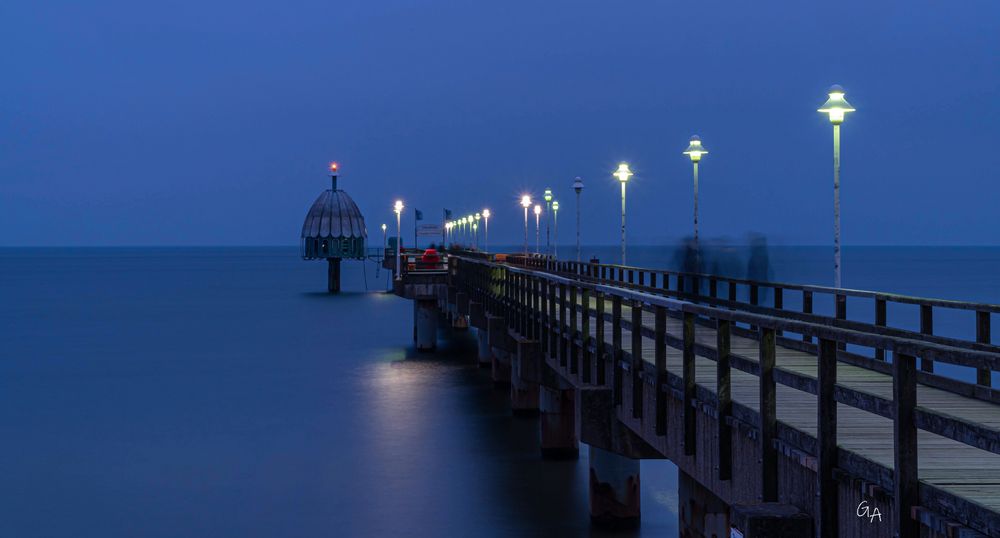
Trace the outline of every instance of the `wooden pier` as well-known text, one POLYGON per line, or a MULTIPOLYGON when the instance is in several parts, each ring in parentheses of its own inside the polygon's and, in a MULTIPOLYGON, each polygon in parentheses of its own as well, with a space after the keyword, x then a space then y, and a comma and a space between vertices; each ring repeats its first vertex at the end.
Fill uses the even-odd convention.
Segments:
MULTIPOLYGON (((477 252, 448 255, 446 270, 437 274, 433 291, 420 271, 406 272, 396 291, 405 297, 406 281, 419 282, 423 301, 435 294, 437 306, 448 321, 466 321, 478 330, 497 382, 510 382, 514 409, 541 412, 542 438, 569 450, 578 441, 626 459, 667 458, 732 508, 729 519, 747 536, 813 535, 787 530, 804 521, 815 536, 1000 537, 1000 392, 989 385, 992 372, 1000 369, 1000 348, 990 342, 990 319, 1000 306, 823 287, 782 284, 610 265, 557 261, 550 258, 507 256, 503 264, 477 252), (933 334, 934 313, 946 310, 967 311, 976 339, 962 340, 933 334), (920 331, 893 326, 887 315, 887 305, 911 305, 919 310, 920 331), (966 383, 934 373, 940 362, 970 368, 976 381, 966 383), (872 322, 849 316, 861 302, 870 304, 872 322), (833 302, 833 316, 814 313, 816 299, 833 302), (880 521, 859 515, 861 505, 881 514, 880 521)), ((594 518, 638 518, 638 508, 622 498, 596 501, 595 470, 591 469, 591 505, 594 518)), ((638 488, 638 467, 630 481, 638 488)))

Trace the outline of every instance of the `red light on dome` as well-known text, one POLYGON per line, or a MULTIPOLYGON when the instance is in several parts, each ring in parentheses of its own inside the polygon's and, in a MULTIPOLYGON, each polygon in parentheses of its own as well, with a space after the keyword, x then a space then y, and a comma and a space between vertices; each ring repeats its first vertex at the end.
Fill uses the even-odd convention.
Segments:
POLYGON ((336 173, 338 169, 338 163, 336 162, 331 162, 329 166, 329 169, 331 173, 336 173))

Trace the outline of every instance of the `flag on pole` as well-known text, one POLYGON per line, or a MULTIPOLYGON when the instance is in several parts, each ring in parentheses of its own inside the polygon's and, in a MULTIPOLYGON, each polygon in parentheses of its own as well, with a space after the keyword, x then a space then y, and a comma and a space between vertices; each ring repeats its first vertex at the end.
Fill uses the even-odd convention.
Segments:
POLYGON ((415 209, 415 220, 423 220, 423 215, 422 211, 418 210, 415 209))

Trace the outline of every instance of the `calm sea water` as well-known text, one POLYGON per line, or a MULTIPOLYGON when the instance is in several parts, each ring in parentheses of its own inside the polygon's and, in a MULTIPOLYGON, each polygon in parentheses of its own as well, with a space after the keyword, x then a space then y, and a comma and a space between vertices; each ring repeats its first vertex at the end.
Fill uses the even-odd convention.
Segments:
MULTIPOLYGON (((344 295, 325 295, 325 264, 299 261, 296 249, 0 249, 0 477, 0 537, 448 536, 594 535, 588 520, 586 449, 578 462, 541 461, 536 420, 511 418, 505 391, 494 389, 488 375, 470 363, 476 349, 468 335, 454 338, 435 354, 417 354, 411 347, 411 303, 383 293, 386 275, 371 264, 344 264, 344 295)), ((845 261, 845 282, 854 287, 870 287, 916 294, 999 302, 1000 249, 848 249, 845 261)), ((667 461, 642 463, 643 526, 636 535, 678 535, 677 470, 667 461)), ((828 249, 773 249, 776 279, 827 283, 828 249)), ((660 248, 630 250, 633 264, 669 266, 673 255, 660 248)), ((941 331, 966 331, 963 319, 938 321, 941 331)), ((610 262, 617 249, 587 248, 610 262)))

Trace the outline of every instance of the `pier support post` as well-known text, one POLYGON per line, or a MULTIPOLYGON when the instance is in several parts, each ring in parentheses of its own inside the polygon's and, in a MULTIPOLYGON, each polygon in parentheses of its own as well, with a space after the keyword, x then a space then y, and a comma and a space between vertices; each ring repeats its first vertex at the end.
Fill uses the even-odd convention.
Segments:
POLYGON ((439 311, 435 300, 418 300, 414 302, 414 328, 416 347, 418 351, 431 351, 436 348, 437 330, 439 311))
POLYGON ((341 258, 327 258, 328 264, 328 292, 332 294, 338 294, 341 290, 340 280, 341 268, 340 266, 341 262, 341 258))
POLYGON ((541 415, 540 425, 541 451, 543 457, 555 459, 576 459, 579 455, 579 445, 576 427, 576 389, 558 389, 541 386, 539 396, 539 404, 541 415))
POLYGON ((723 501, 685 472, 678 470, 678 508, 680 531, 680 536, 689 536, 706 537, 715 536, 719 537, 730 536, 730 521, 729 506, 723 501))
POLYGON ((613 528, 634 528, 640 524, 640 469, 639 460, 627 458, 599 448, 591 446, 589 450, 590 470, 589 491, 591 520, 595 525, 613 528))
POLYGON ((488 328, 484 327, 484 328, 477 329, 478 351, 478 364, 480 368, 491 368, 494 358, 493 352, 489 342, 488 328))
POLYGON ((772 502, 750 505, 734 505, 731 510, 731 525, 740 531, 745 538, 765 538, 790 536, 813 537, 813 520, 807 515, 802 513, 795 506, 772 502))
POLYGON ((540 359, 540 347, 538 343, 533 341, 521 340, 516 343, 514 351, 511 355, 511 390, 510 395, 513 414, 523 416, 537 416, 539 412, 539 379, 538 366, 540 359))

